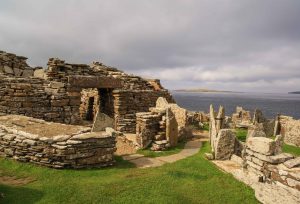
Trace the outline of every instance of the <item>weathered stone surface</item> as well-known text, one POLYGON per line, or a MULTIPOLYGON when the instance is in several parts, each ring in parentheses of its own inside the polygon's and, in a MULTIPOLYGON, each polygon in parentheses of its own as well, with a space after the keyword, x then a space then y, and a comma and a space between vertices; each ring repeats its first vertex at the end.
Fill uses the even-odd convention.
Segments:
POLYGON ((284 136, 284 141, 285 143, 297 146, 300 146, 300 120, 296 120, 291 117, 285 116, 279 116, 280 130, 280 134, 284 136))
POLYGON ((121 88, 122 86, 121 81, 117 79, 107 77, 97 76, 77 76, 73 75, 68 77, 68 84, 69 82, 71 86, 85 88, 121 88))
POLYGON ((271 139, 262 137, 249 137, 247 141, 247 147, 251 150, 255 152, 257 152, 266 155, 272 155, 275 153, 276 147, 275 141, 271 139))
POLYGON ((284 162, 284 165, 288 168, 300 167, 300 157, 296 157, 298 158, 287 160, 289 161, 284 162))
POLYGON ((69 135, 57 135, 59 136, 54 136, 53 139, 54 142, 60 142, 65 141, 69 139, 70 139, 71 136, 69 135))
POLYGON ((107 115, 98 111, 97 115, 96 115, 92 130, 94 132, 105 131, 105 128, 109 127, 114 128, 114 120, 107 115))
POLYGON ((168 108, 166 111, 166 138, 169 143, 171 147, 175 147, 177 145, 178 141, 178 124, 176 120, 175 116, 172 111, 168 108))
POLYGON ((235 143, 236 137, 233 131, 229 129, 221 129, 218 134, 216 139, 214 142, 215 150, 214 155, 215 153, 215 159, 218 160, 225 160, 230 159, 231 155, 233 154, 235 150, 234 145, 235 147, 235 143))

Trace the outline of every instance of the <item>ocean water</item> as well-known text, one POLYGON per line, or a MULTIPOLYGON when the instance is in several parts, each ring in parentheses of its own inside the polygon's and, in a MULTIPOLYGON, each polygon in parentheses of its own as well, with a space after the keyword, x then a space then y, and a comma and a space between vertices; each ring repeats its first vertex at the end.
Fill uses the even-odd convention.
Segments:
POLYGON ((242 106, 245 110, 249 110, 253 113, 256 107, 257 108, 261 109, 264 114, 267 118, 274 118, 278 113, 291 116, 296 119, 300 119, 300 94, 283 94, 246 93, 197 93, 177 92, 173 91, 172 94, 178 105, 192 111, 200 111, 209 112, 209 108, 210 104, 213 104, 216 111, 219 105, 223 105, 225 107, 225 111, 226 115, 230 115, 235 112, 236 106, 242 106))

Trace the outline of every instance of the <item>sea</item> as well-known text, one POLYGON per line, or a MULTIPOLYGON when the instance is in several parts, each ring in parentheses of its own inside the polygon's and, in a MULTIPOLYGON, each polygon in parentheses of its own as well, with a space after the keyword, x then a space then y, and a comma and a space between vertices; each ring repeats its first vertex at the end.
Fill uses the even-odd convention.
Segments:
POLYGON ((296 119, 300 119, 300 94, 290 94, 286 93, 282 94, 274 93, 235 93, 231 92, 221 93, 183 92, 171 91, 173 96, 178 105, 191 111, 203 111, 208 113, 210 104, 213 104, 216 111, 220 105, 224 106, 226 115, 230 116, 231 114, 235 112, 237 106, 242 106, 246 110, 253 112, 256 108, 260 109, 267 118, 275 118, 276 114, 281 114, 291 116, 296 119))

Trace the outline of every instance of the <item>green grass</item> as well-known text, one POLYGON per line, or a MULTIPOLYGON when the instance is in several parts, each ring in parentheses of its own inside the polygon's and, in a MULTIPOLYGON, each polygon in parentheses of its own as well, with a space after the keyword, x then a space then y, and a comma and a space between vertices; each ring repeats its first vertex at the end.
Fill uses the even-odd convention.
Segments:
POLYGON ((246 140, 247 134, 247 129, 237 128, 236 131, 236 136, 238 139, 239 140, 243 142, 247 141, 246 140))
POLYGON ((209 123, 203 123, 203 127, 202 130, 209 131, 209 123))
POLYGON ((153 157, 151 158, 155 157, 166 156, 178 153, 184 148, 186 142, 184 141, 181 142, 180 141, 176 147, 174 147, 170 148, 164 151, 156 152, 149 149, 141 149, 136 152, 139 154, 141 154, 147 157, 153 157))
POLYGON ((296 156, 300 156, 300 147, 295 146, 286 144, 284 144, 282 148, 283 152, 292 154, 292 155, 296 156))
POLYGON ((133 165, 118 158, 117 166, 103 169, 79 170, 57 170, 40 167, 30 164, 23 164, 7 159, 0 159, 0 170, 3 175, 13 175, 21 177, 29 176, 35 178, 35 182, 19 187, 0 185, 0 192, 4 193, 5 197, 0 202, 13 204, 16 203, 81 203, 223 203, 258 203, 251 188, 233 178, 232 175, 224 173, 216 168, 214 164, 204 158, 203 154, 210 149, 206 143, 198 154, 171 164, 166 164, 160 167, 154 168, 141 169, 133 168, 133 165))

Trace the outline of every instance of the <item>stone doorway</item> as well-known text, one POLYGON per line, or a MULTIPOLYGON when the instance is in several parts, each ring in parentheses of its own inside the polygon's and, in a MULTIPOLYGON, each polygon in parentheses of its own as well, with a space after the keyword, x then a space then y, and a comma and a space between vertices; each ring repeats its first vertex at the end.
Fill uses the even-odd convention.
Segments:
POLYGON ((112 118, 114 118, 114 100, 113 95, 112 93, 113 89, 103 88, 99 89, 98 88, 99 98, 99 110, 100 112, 105 114, 112 118))
POLYGON ((93 97, 89 97, 88 100, 88 104, 86 116, 86 120, 91 121, 93 121, 94 117, 94 104, 95 98, 93 97))

